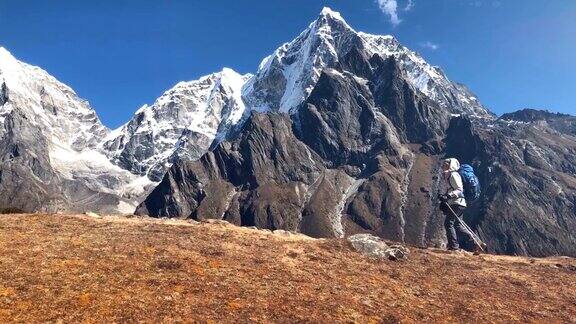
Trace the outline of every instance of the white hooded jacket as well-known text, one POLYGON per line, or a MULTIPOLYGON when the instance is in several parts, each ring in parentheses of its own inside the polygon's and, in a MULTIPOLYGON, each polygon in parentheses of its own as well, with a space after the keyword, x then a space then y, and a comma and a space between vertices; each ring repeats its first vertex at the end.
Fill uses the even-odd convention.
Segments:
POLYGON ((444 175, 446 182, 447 186, 446 193, 450 198, 447 203, 451 205, 458 205, 463 207, 467 207, 466 201, 464 197, 464 191, 462 178, 458 172, 460 168, 460 163, 457 159, 451 158, 444 161, 449 163, 449 169, 446 171, 444 171, 444 175))

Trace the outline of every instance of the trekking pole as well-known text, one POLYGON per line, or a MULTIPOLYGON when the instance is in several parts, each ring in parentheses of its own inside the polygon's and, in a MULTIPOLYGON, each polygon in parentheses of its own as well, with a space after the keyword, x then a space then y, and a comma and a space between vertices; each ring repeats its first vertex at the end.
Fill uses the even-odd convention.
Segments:
POLYGON ((481 240, 471 229, 464 221, 464 220, 459 217, 458 216, 447 202, 443 202, 448 208, 451 212, 456 218, 459 222, 471 236, 474 242, 477 246, 477 247, 481 249, 482 252, 486 252, 483 246, 484 244, 481 240))
POLYGON ((459 218, 460 223, 461 223, 466 230, 471 233, 475 236, 476 236, 476 239, 481 242, 480 238, 476 235, 474 231, 469 227, 469 225, 463 221, 463 220, 459 218))

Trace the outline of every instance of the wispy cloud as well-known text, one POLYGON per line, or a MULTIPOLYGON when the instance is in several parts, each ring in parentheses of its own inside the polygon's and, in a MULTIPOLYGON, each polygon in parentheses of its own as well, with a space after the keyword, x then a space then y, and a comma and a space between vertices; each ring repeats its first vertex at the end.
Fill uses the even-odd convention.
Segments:
POLYGON ((427 42, 422 42, 419 44, 421 48, 428 49, 434 51, 435 51, 441 47, 437 44, 430 41, 425 41, 427 42))
MULTIPOLYGON (((396 0, 376 0, 376 2, 383 13, 389 16, 391 23, 394 27, 398 25, 402 22, 398 14, 399 6, 399 2, 396 0)), ((406 5, 400 10, 405 11, 410 11, 414 6, 414 0, 407 0, 406 5)))
POLYGON ((393 26, 397 26, 401 21, 397 13, 398 5, 396 0, 377 0, 377 2, 382 12, 388 15, 393 26))
POLYGON ((413 0, 408 0, 408 1, 404 9, 402 10, 406 11, 410 11, 414 6, 414 4, 413 0))

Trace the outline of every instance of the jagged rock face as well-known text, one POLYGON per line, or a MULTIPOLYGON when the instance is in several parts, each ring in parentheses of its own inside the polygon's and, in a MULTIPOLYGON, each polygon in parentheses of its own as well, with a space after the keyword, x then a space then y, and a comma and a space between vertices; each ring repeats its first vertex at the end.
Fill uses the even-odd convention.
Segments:
POLYGON ((474 163, 481 182, 484 185, 482 199, 471 206, 467 219, 476 228, 492 249, 501 253, 538 256, 555 255, 576 255, 576 239, 573 234, 576 227, 576 138, 571 136, 548 130, 542 130, 542 125, 526 124, 511 124, 501 121, 487 124, 478 122, 473 123, 465 119, 459 118, 452 121, 446 141, 448 154, 466 162, 474 163))
POLYGON ((428 64, 421 56, 405 47, 400 44, 397 39, 391 36, 373 35, 360 32, 358 34, 363 40, 364 47, 368 56, 378 54, 383 57, 394 56, 408 76, 407 81, 416 88, 442 107, 454 113, 464 113, 470 115, 487 118, 494 118, 494 115, 482 105, 476 96, 465 85, 450 81, 444 73, 439 67, 428 64))
MULTIPOLYGON (((139 207, 136 213, 156 216, 206 218, 222 218, 241 225, 300 231, 309 235, 323 237, 340 237, 346 234, 369 231, 385 236, 402 240, 406 221, 403 216, 404 201, 403 194, 407 189, 405 180, 415 155, 404 144, 402 138, 408 138, 405 134, 399 135, 394 124, 375 103, 372 93, 375 83, 383 78, 401 78, 402 74, 388 73, 375 73, 372 81, 359 78, 348 72, 328 69, 323 72, 310 96, 298 110, 298 114, 256 113, 250 117, 235 140, 222 143, 197 162, 177 164, 172 167, 161 183, 139 207)), ((397 97, 404 96, 400 92, 411 89, 411 98, 417 102, 434 105, 425 110, 445 111, 431 101, 426 101, 423 95, 407 84, 407 88, 389 87, 388 93, 397 97)), ((423 240, 424 234, 417 234, 421 237, 413 240, 423 240)), ((380 62, 389 65, 398 64, 393 62, 380 62)), ((407 127, 406 131, 413 131, 412 127, 407 127)))
POLYGON ((342 73, 332 69, 325 70, 305 104, 300 107, 294 117, 300 126, 298 130, 302 139, 325 159, 335 166, 346 165, 358 166, 368 163, 367 159, 384 152, 389 155, 398 155, 400 150, 400 142, 421 143, 442 138, 444 130, 448 124, 449 115, 444 109, 418 92, 408 83, 399 63, 394 57, 384 60, 375 54, 370 60, 360 54, 355 48, 345 58, 342 68, 346 71, 342 73))
POLYGON ((169 166, 178 159, 187 160, 196 160, 206 153, 213 142, 226 134, 230 127, 236 124, 244 113, 245 107, 241 97, 241 88, 248 76, 242 76, 229 69, 225 69, 221 72, 203 77, 196 81, 180 83, 165 93, 151 106, 143 106, 128 123, 112 133, 103 145, 108 155, 118 165, 137 174, 144 175, 155 181, 159 181, 169 166))
POLYGON ((383 114, 389 117, 402 135, 404 141, 415 143, 424 143, 430 140, 441 138, 448 123, 449 116, 446 111, 435 102, 424 96, 417 95, 417 94, 406 80, 400 66, 395 59, 389 59, 383 62, 378 55, 374 55, 371 60, 374 72, 373 80, 374 86, 373 92, 376 99, 376 103, 381 109, 383 114))
POLYGON ((0 209, 5 210, 38 211, 53 212, 60 211, 81 212, 87 210, 96 210, 104 212, 117 212, 116 206, 120 203, 119 197, 109 193, 92 189, 84 182, 71 180, 62 176, 50 160, 49 149, 51 144, 44 134, 44 130, 36 127, 31 124, 30 118, 16 109, 9 114, 4 121, 5 134, 0 141, 0 209))
POLYGON ((292 214, 298 215, 305 198, 306 187, 310 185, 322 170, 319 158, 295 137, 292 132, 292 123, 288 115, 270 114, 254 114, 246 123, 241 134, 235 141, 222 143, 214 150, 206 154, 198 162, 177 164, 171 168, 160 184, 139 208, 137 212, 157 215, 190 217, 201 219, 215 214, 224 219, 248 225, 255 225, 263 227, 297 230, 297 223, 292 214))
POLYGON ((36 128, 26 125, 30 121, 16 110, 8 115, 3 122, 4 135, 0 141, 0 205, 2 209, 13 208, 18 210, 41 209, 51 210, 52 199, 58 199, 58 190, 53 182, 56 178, 54 170, 50 166, 47 149, 48 143, 42 133, 36 128), (22 128, 30 129, 30 132, 19 132, 22 128))
POLYGON ((321 77, 314 90, 304 105, 298 110, 299 133, 303 141, 334 167, 346 165, 361 167, 367 163, 378 153, 387 148, 389 155, 399 155, 400 144, 392 124, 376 108, 370 90, 366 85, 358 82, 350 82, 353 76, 345 77, 334 70, 328 70, 321 77))
POLYGON ((3 106, 8 100, 8 92, 6 86, 6 85, 3 81, 0 85, 0 106, 3 106))

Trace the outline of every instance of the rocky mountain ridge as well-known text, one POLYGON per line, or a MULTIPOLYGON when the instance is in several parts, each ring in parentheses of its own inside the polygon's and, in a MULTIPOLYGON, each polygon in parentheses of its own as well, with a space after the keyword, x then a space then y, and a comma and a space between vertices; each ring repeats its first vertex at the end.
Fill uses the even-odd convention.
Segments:
POLYGON ((439 68, 429 65, 421 56, 401 45, 394 37, 373 35, 356 31, 346 23, 340 14, 325 7, 316 20, 294 40, 283 45, 263 60, 255 74, 242 76, 229 69, 188 83, 182 83, 169 90, 150 107, 146 106, 139 109, 129 123, 114 131, 114 135, 105 145, 115 163, 138 174, 147 174, 153 181, 159 181, 170 165, 178 159, 196 160, 235 130, 239 128, 253 111, 262 112, 274 111, 295 113, 296 109, 309 95, 324 68, 340 68, 349 49, 356 49, 367 58, 377 53, 382 57, 395 57, 406 72, 407 80, 415 87, 446 109, 456 113, 466 113, 487 118, 494 117, 465 86, 450 81, 439 68), (217 87, 212 88, 218 81, 194 88, 193 84, 202 84, 212 79, 225 81, 217 87), (216 98, 206 92, 217 88, 222 94, 216 98), (193 88, 185 89, 186 84, 193 88))
POLYGON ((523 109, 515 112, 503 114, 499 119, 514 122, 530 123, 536 125, 548 126, 562 133, 576 136, 576 117, 567 114, 553 113, 546 110, 528 109, 523 109))
POLYGON ((347 63, 349 49, 355 49, 362 56, 369 57, 378 52, 381 57, 395 57, 405 71, 408 82, 451 112, 469 112, 475 115, 491 117, 489 113, 467 89, 448 80, 439 69, 431 66, 415 53, 402 46, 392 36, 378 36, 357 32, 346 23, 339 13, 325 8, 316 20, 295 40, 282 46, 262 62, 256 74, 243 76, 229 69, 188 82, 182 82, 166 92, 151 105, 141 107, 130 121, 116 130, 109 130, 101 124, 93 109, 71 89, 39 68, 18 61, 5 49, 0 50, 0 122, 0 136, 4 142, 4 181, 0 181, 0 190, 4 190, 6 199, 3 203, 4 208, 15 208, 25 210, 71 211, 96 210, 130 212, 162 177, 168 168, 176 161, 196 160, 240 128, 253 111, 265 112, 272 111, 297 113, 296 109, 309 95, 324 69, 342 69, 347 63), (26 152, 30 157, 14 157, 15 152, 26 152), (19 193, 23 186, 27 188, 24 195, 19 193))
MULTIPOLYGON (((400 56, 369 53, 361 43, 339 49, 348 51, 338 55, 338 63, 321 68, 317 79, 296 78, 294 84, 304 84, 309 93, 301 104, 291 109, 283 108, 287 93, 307 93, 290 90, 281 76, 290 64, 302 64, 297 60, 283 59, 293 46, 305 48, 310 31, 324 25, 313 24, 297 41, 264 62, 261 73, 255 75, 276 91, 272 98, 278 104, 251 115, 234 138, 221 143, 196 162, 177 162, 168 172, 162 181, 138 208, 136 213, 156 216, 201 219, 212 218, 223 219, 239 225, 298 231, 316 237, 341 237, 363 232, 374 233, 387 239, 423 246, 444 246, 443 219, 438 210, 436 194, 443 191, 439 166, 442 157, 452 156, 475 166, 484 186, 482 198, 470 206, 466 218, 494 253, 537 255, 576 255, 576 244, 573 231, 576 226, 575 165, 574 156, 575 138, 544 125, 529 123, 516 124, 494 118, 488 113, 479 117, 470 103, 464 111, 454 102, 446 110, 446 102, 423 91, 400 56)), ((333 59, 334 50, 320 39, 318 51, 333 59)), ((350 39, 338 35, 334 44, 346 44, 350 39)), ((331 23, 345 31, 347 25, 336 19, 331 23)), ((319 21, 331 21, 323 13, 319 21)), ((304 53, 316 53, 315 47, 304 53)))

